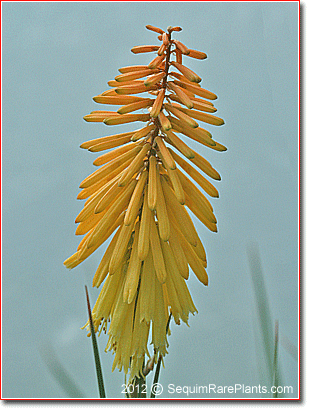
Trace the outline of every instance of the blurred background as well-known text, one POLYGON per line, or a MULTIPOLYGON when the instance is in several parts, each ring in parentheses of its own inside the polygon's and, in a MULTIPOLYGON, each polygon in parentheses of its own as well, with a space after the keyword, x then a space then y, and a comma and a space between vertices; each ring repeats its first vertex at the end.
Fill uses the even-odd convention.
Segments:
MULTIPOLYGON (((165 29, 170 25, 180 25, 184 30, 174 36, 189 47, 207 52, 208 60, 186 59, 186 64, 203 78, 202 86, 218 94, 217 115, 225 119, 223 127, 208 127, 215 140, 229 147, 226 153, 215 152, 192 141, 192 146, 220 172, 222 180, 215 183, 221 198, 211 200, 218 222, 218 234, 211 233, 195 218, 195 224, 207 251, 210 283, 205 289, 191 273, 188 285, 199 314, 189 320, 190 327, 171 324, 170 348, 159 379, 165 389, 162 398, 237 398, 264 397, 257 393, 194 394, 168 393, 167 386, 226 385, 259 386, 271 380, 270 364, 273 358, 275 323, 279 324, 278 349, 280 384, 294 388, 285 397, 298 396, 298 92, 298 2, 34 2, 4 2, 2 6, 2 199, 3 242, 2 283, 2 398, 41 398, 98 397, 91 341, 80 328, 87 319, 84 284, 88 286, 92 305, 100 291, 91 288, 92 278, 106 246, 102 246, 91 258, 72 271, 64 269, 63 261, 74 252, 81 238, 75 236, 74 220, 83 205, 76 198, 80 181, 95 169, 92 163, 96 155, 80 149, 79 145, 86 140, 112 134, 110 127, 96 123, 85 123, 82 117, 98 107, 91 99, 108 88, 107 81, 115 77, 122 66, 148 63, 154 56, 150 54, 134 55, 129 51, 134 45, 157 44, 157 35, 145 29, 147 23, 165 29)), ((108 336, 103 334, 98 338, 107 396, 120 398, 125 376, 117 371, 111 373, 113 355, 104 352, 108 336)), ((133 128, 129 126, 115 126, 118 133, 133 128)), ((153 374, 146 379, 151 385, 153 374)))

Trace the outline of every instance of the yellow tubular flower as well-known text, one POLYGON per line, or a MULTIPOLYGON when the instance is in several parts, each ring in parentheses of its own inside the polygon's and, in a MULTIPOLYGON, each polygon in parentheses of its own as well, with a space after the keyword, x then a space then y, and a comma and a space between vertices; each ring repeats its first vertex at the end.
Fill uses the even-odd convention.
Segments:
MULTIPOLYGON (((63 263, 69 269, 78 266, 111 237, 93 278, 93 286, 102 288, 92 311, 95 332, 108 332, 106 351, 112 351, 115 355, 112 370, 116 368, 130 374, 129 381, 143 376, 142 370, 146 355, 150 357, 148 342, 150 330, 154 361, 167 353, 169 329, 166 328, 171 314, 176 324, 188 323, 190 315, 197 312, 186 283, 191 271, 204 286, 208 284, 206 251, 188 211, 189 210, 212 232, 217 232, 217 222, 212 205, 200 189, 211 197, 219 197, 218 190, 202 173, 216 181, 221 179, 220 175, 206 159, 188 145, 188 140, 193 140, 219 152, 227 150, 224 146, 213 139, 209 130, 204 129, 200 122, 215 126, 223 125, 225 121, 213 115, 216 109, 211 101, 218 97, 200 85, 201 77, 186 66, 187 60, 195 59, 202 60, 208 57, 204 52, 193 50, 172 37, 182 31, 181 27, 168 27, 167 31, 147 24, 147 30, 157 33, 159 45, 137 45, 130 50, 135 54, 151 53, 151 57, 145 65, 130 65, 121 67, 118 75, 107 83, 111 88, 93 97, 95 103, 119 106, 118 111, 94 110, 83 118, 88 122, 99 122, 108 126, 138 122, 143 125, 133 130, 93 139, 82 143, 80 147, 101 154, 92 162, 98 168, 81 182, 78 198, 86 200, 83 208, 76 218, 76 235, 85 235, 78 246, 76 252, 63 263)), ((88 321, 84 327, 90 328, 88 321)))
POLYGON ((138 221, 135 228, 135 232, 133 244, 129 262, 126 274, 123 297, 123 301, 129 304, 132 302, 136 294, 137 289, 140 275, 140 271, 142 262, 138 256, 138 246, 139 232, 140 222, 138 221))
POLYGON ((163 89, 161 89, 158 94, 154 103, 153 104, 152 109, 150 112, 150 116, 154 118, 158 116, 162 107, 165 95, 165 90, 163 89))
POLYGON ((157 199, 157 180, 156 161, 157 163, 156 157, 152 155, 149 159, 149 171, 148 192, 148 206, 151 211, 155 210, 157 199))
POLYGON ((151 74, 154 74, 153 70, 149 69, 150 70, 140 70, 126 73, 119 75, 115 77, 115 80, 121 82, 130 81, 142 78, 151 74))
POLYGON ((143 171, 141 174, 130 201, 128 206, 124 220, 124 224, 128 226, 129 225, 136 219, 142 200, 142 195, 147 179, 148 175, 148 171, 143 171))
POLYGON ((138 250, 138 255, 141 261, 144 261, 148 255, 149 251, 150 235, 150 228, 152 213, 148 205, 148 185, 145 188, 143 199, 143 206, 141 214, 141 222, 139 235, 138 250))
POLYGON ((170 63, 179 70, 189 81, 197 83, 201 82, 201 78, 191 70, 182 64, 175 62, 170 63))
POLYGON ((151 218, 150 229, 150 245, 153 257, 154 265, 157 278, 160 283, 164 283, 166 279, 166 272, 165 261, 162 252, 159 235, 158 228, 154 220, 154 218, 151 218))
POLYGON ((163 241, 168 241, 170 236, 170 225, 168 216, 167 211, 166 204, 162 189, 161 181, 159 176, 158 175, 157 182, 157 186, 158 198, 156 206, 156 214, 158 222, 159 233, 160 237, 163 241))
POLYGON ((118 110, 117 112, 120 114, 124 114, 139 110, 140 109, 145 108, 151 105, 153 100, 151 99, 144 99, 144 100, 125 105, 118 110))

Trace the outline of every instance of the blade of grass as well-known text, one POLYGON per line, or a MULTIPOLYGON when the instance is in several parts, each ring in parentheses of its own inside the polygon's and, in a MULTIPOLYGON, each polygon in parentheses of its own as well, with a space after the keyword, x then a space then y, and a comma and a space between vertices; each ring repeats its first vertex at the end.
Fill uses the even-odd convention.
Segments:
POLYGON ((257 312, 258 312, 260 330, 263 337, 263 344, 266 362, 269 376, 270 384, 272 383, 273 379, 273 353, 272 341, 273 337, 272 322, 268 298, 265 286, 261 263, 257 247, 253 245, 248 248, 248 256, 250 268, 256 301, 257 312))
MULTIPOLYGON (((156 385, 157 385, 159 379, 160 367, 161 367, 162 355, 160 355, 157 364, 155 374, 153 382, 153 386, 156 385)), ((150 398, 155 398, 155 392, 153 388, 152 387, 150 398)))
MULTIPOLYGON (((261 262, 257 245, 252 244, 247 250, 255 296, 256 298, 256 304, 260 331, 262 335, 263 343, 264 357, 265 357, 269 383, 271 386, 274 382, 274 351, 275 345, 272 321, 267 293, 264 281, 264 277, 262 269, 261 262)), ((278 385, 282 385, 282 379, 280 365, 277 360, 277 381, 278 385)), ((277 345, 278 347, 278 340, 277 345)))
POLYGON ((45 363, 49 371, 57 382, 70 398, 84 398, 85 396, 76 384, 72 377, 69 374, 65 368, 57 357, 51 345, 49 343, 39 348, 41 356, 45 363))
MULTIPOLYGON (((160 355, 158 360, 155 373, 153 382, 153 386, 158 384, 160 369, 161 368, 162 356, 160 355)), ((166 333, 168 333, 169 326, 172 314, 170 313, 167 323, 166 328, 166 333)), ((155 393, 153 388, 151 388, 151 393, 150 398, 155 398, 155 393)))
MULTIPOLYGON (((130 398, 130 396, 128 392, 127 387, 126 387, 125 392, 125 396, 126 398, 130 398)), ((126 373, 124 376, 124 382, 125 386, 127 386, 127 379, 126 375, 127 377, 126 373)))
POLYGON ((106 398, 104 385, 102 372, 99 353, 97 343, 96 336, 94 330, 92 316, 87 287, 86 285, 85 288, 87 301, 87 305, 89 318, 89 322, 91 331, 92 342, 94 354, 96 369, 97 378, 99 391, 100 398, 106 398))
MULTIPOLYGON (((253 330, 254 342, 255 358, 255 362, 253 362, 253 365, 257 374, 258 379, 260 384, 266 386, 269 384, 269 372, 267 375, 266 368, 265 353, 262 347, 262 343, 260 331, 257 322, 258 318, 253 319, 253 330)), ((269 397, 267 393, 262 393, 260 397, 265 398, 269 397)))
POLYGON ((145 378, 141 377, 137 380, 137 385, 139 386, 138 397, 139 398, 146 398, 145 383, 145 378))
MULTIPOLYGON (((276 321, 275 326, 275 331, 274 350, 274 354, 273 369, 274 375, 273 382, 273 386, 278 387, 279 380, 278 377, 278 340, 279 326, 278 321, 276 321)), ((278 394, 276 390, 274 394, 273 392, 273 397, 276 398, 278 397, 278 394)))

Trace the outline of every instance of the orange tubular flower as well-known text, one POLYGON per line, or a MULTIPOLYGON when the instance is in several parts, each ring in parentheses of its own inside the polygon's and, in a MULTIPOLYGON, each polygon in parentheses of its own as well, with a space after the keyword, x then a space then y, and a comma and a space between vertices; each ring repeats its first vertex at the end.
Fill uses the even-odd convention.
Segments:
POLYGON ((67 268, 72 269, 84 261, 113 234, 112 239, 104 254, 94 277, 93 286, 103 286, 92 312, 95 331, 108 330, 108 341, 106 351, 111 350, 115 353, 113 367, 130 374, 130 380, 143 376, 143 367, 146 355, 150 356, 148 343, 150 328, 155 362, 167 353, 167 323, 171 314, 176 324, 188 323, 189 315, 197 312, 186 284, 190 269, 201 283, 208 285, 206 253, 189 214, 188 209, 212 232, 217 232, 217 221, 210 203, 205 196, 218 197, 218 191, 207 179, 221 180, 220 175, 209 162, 187 145, 187 137, 217 151, 226 151, 225 146, 213 140, 211 133, 203 128, 200 121, 217 127, 225 122, 212 114, 217 110, 211 101, 217 98, 215 94, 200 86, 201 78, 184 64, 191 58, 203 60, 207 54, 189 48, 171 37, 181 31, 181 27, 169 27, 166 31, 148 24, 147 29, 159 34, 160 45, 134 46, 131 51, 135 53, 152 53, 149 64, 126 66, 119 69, 120 74, 108 83, 112 88, 93 98, 96 103, 121 106, 117 111, 95 110, 83 118, 89 122, 101 122, 109 126, 134 122, 143 122, 143 126, 133 130, 84 142, 81 147, 92 152, 111 151, 101 154, 94 162, 98 169, 82 181, 78 199, 86 199, 84 207, 77 217, 77 234, 85 235, 75 253, 63 263, 67 268))

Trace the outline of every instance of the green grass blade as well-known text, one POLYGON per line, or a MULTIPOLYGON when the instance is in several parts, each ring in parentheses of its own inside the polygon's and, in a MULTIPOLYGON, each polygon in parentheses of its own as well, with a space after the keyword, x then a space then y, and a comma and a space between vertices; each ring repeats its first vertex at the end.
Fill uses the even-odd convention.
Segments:
MULTIPOLYGON (((161 367, 162 357, 160 354, 157 364, 155 374, 153 382, 153 386, 152 387, 158 383, 160 370, 161 367)), ((155 398, 155 393, 153 388, 152 388, 150 398, 155 398)))
MULTIPOLYGON (((275 333, 274 348, 274 352, 273 371, 274 375, 273 380, 273 386, 278 387, 279 383, 278 366, 278 340, 279 326, 278 321, 276 321, 275 326, 275 333)), ((278 396, 277 392, 276 392, 272 394, 274 398, 277 398, 278 396)))
MULTIPOLYGON (((126 387, 125 392, 125 396, 126 398, 130 398, 130 396, 126 387)), ((126 373, 125 375, 124 382, 125 386, 127 386, 126 373)))
POLYGON ((88 292, 87 287, 86 285, 85 288, 87 301, 87 305, 89 318, 90 327, 91 331, 92 342, 94 354, 96 370, 98 385, 100 398, 106 398, 104 385, 102 372, 99 353, 97 343, 96 337, 93 325, 92 314, 90 305, 88 292))
POLYGON ((70 398, 84 398, 85 396, 76 384, 72 377, 69 374, 65 368, 57 357, 51 345, 49 343, 39 348, 41 356, 45 363, 49 371, 56 381, 70 398))
POLYGON ((271 316, 268 297, 267 294, 259 255, 257 247, 252 246, 248 248, 248 255, 253 284, 257 310, 259 319, 259 325, 263 340, 264 353, 266 361, 270 384, 273 382, 273 329, 271 316))
MULTIPOLYGON (((247 250, 251 273, 258 315, 259 329, 262 336, 264 356, 266 363, 266 368, 268 375, 268 383, 272 386, 275 381, 275 365, 276 363, 276 373, 277 385, 282 385, 282 379, 280 365, 278 358, 278 348, 279 344, 278 339, 278 333, 275 340, 272 316, 271 316, 268 297, 264 281, 264 277, 261 265, 261 262, 257 245, 252 244, 247 250), (277 359, 275 363, 275 347, 277 350, 277 359)), ((283 393, 279 396, 283 397, 283 393)))

